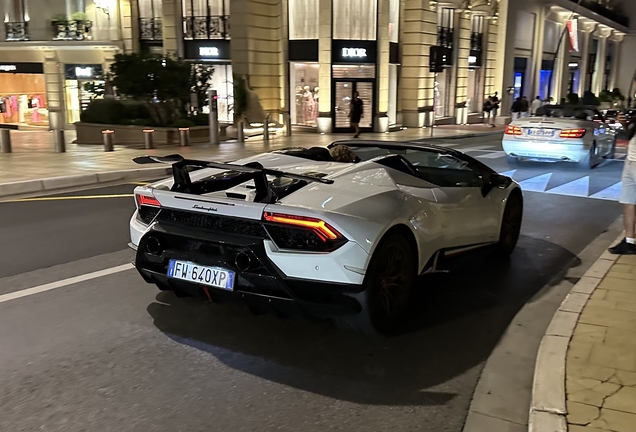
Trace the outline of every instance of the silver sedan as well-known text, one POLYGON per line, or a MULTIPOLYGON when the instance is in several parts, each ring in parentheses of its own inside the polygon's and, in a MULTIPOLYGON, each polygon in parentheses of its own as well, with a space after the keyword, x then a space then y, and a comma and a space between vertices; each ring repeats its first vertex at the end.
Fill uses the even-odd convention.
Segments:
POLYGON ((517 119, 507 125, 502 145, 509 163, 516 163, 522 159, 545 161, 563 161, 577 163, 581 168, 588 169, 594 168, 605 159, 614 159, 616 147, 616 133, 605 120, 599 111, 594 107, 544 106, 539 109, 534 117, 517 119))

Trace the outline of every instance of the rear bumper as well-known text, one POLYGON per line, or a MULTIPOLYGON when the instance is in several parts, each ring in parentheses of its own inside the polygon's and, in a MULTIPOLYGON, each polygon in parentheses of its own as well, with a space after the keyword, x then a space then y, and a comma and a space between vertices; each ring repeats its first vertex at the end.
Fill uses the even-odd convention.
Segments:
POLYGON ((268 256, 262 239, 244 236, 227 235, 202 231, 170 227, 155 224, 141 238, 136 252, 135 267, 146 282, 156 284, 160 290, 172 290, 179 296, 186 296, 207 299, 208 293, 213 301, 236 301, 245 302, 254 312, 265 312, 272 311, 287 314, 297 314, 321 317, 331 317, 358 313, 361 307, 351 294, 362 291, 362 285, 336 283, 294 278, 284 274, 268 256), (234 290, 230 291, 209 287, 206 294, 201 284, 167 277, 167 268, 170 258, 195 262, 202 265, 215 266, 232 271, 236 274, 234 290), (149 252, 146 247, 150 237, 158 239, 161 245, 160 252, 153 248, 153 253, 149 252), (240 254, 246 254, 250 256, 248 268, 238 266, 236 257, 240 254))
POLYGON ((589 153, 591 145, 582 140, 573 140, 567 144, 560 142, 544 142, 519 139, 504 139, 502 143, 503 149, 507 155, 517 157, 540 160, 558 161, 579 162, 585 159, 589 153))

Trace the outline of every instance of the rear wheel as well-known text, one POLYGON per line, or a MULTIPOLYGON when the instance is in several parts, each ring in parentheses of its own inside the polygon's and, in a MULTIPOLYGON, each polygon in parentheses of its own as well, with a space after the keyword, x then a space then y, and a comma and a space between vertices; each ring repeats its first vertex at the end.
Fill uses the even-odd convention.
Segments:
POLYGON ((518 158, 513 156, 507 155, 506 156, 506 162, 511 165, 518 164, 519 160, 518 158))
POLYGON ((504 211, 501 223, 500 233, 498 247, 500 253, 505 256, 509 256, 514 250, 519 239, 523 214, 523 202, 520 192, 514 191, 508 198, 504 211))
POLYGON ((589 170, 594 168, 598 164, 597 159, 596 148, 596 142, 594 142, 591 147, 588 155, 582 160, 578 162, 578 167, 582 169, 589 170))
POLYGON ((407 316, 410 297, 417 270, 416 255, 406 238, 399 234, 391 234, 380 243, 372 257, 363 284, 364 290, 354 296, 362 308, 358 314, 337 318, 335 323, 340 327, 368 334, 381 335, 388 335, 399 331, 403 325, 407 316))

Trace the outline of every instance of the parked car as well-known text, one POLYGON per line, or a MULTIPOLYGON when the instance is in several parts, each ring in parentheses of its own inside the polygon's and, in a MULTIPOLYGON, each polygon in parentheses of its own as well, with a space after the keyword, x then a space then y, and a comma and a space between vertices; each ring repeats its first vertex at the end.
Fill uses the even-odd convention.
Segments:
POLYGON ((538 109, 534 117, 518 119, 507 125, 502 143, 508 163, 514 164, 523 159, 545 161, 562 161, 576 163, 583 169, 592 169, 606 159, 613 159, 615 155, 617 135, 596 107, 588 106, 571 106, 547 105, 538 109))

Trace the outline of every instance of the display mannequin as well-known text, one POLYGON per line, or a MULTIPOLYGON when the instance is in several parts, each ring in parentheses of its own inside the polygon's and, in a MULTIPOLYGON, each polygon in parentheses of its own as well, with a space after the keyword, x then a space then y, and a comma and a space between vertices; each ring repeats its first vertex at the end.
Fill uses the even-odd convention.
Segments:
POLYGON ((314 98, 309 86, 304 86, 303 100, 304 110, 305 123, 308 123, 314 120, 315 103, 314 98))
POLYGON ((314 105, 314 109, 312 121, 316 122, 317 120, 319 108, 319 87, 315 87, 314 90, 314 96, 313 94, 315 104, 314 105))
POLYGON ((40 107, 40 103, 38 98, 37 97, 33 97, 31 101, 32 107, 33 108, 32 115, 32 121, 33 123, 37 123, 41 122, 41 117, 38 108, 40 107))
POLYGON ((29 99, 27 95, 21 95, 19 96, 18 107, 19 117, 18 121, 21 123, 25 123, 25 115, 28 109, 29 101, 29 99))

